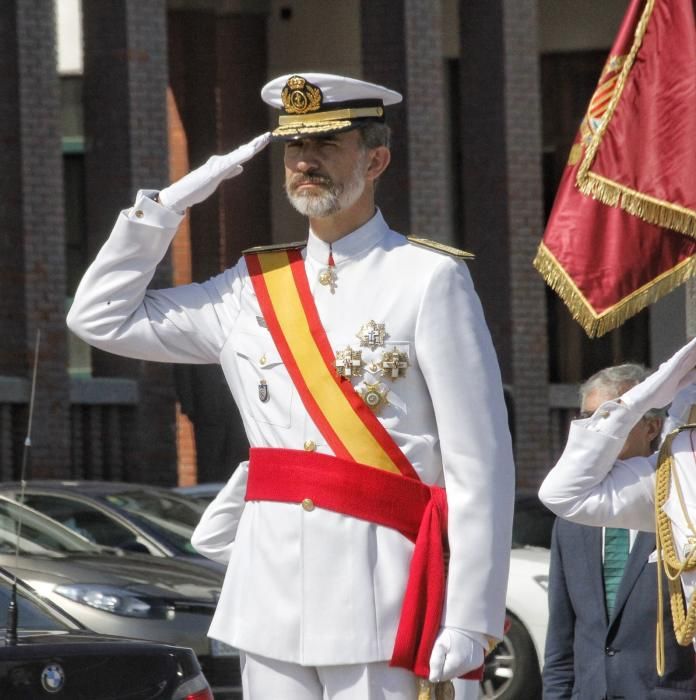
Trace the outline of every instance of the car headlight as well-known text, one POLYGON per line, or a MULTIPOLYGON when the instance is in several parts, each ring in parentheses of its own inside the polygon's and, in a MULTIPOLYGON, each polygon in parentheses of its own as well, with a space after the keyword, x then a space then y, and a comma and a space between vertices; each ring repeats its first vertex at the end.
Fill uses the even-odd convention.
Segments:
POLYGON ((534 575, 533 579, 544 591, 548 591, 548 579, 549 579, 548 575, 534 575))
POLYGON ((102 584, 64 584, 54 587, 56 593, 73 601, 101 610, 118 615, 133 617, 155 619, 174 619, 175 615, 174 606, 163 601, 145 596, 139 596, 126 589, 102 584))

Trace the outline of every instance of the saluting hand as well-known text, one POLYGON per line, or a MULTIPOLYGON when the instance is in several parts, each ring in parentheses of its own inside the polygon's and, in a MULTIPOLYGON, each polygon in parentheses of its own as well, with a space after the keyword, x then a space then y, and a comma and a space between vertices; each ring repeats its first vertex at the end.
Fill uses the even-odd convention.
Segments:
POLYGON ((239 175, 243 170, 242 164, 250 159, 266 147, 270 139, 270 133, 266 132, 244 145, 225 155, 219 156, 212 156, 205 164, 189 173, 179 180, 161 191, 158 198, 161 205, 178 212, 182 212, 187 208, 203 201, 212 194, 223 180, 239 175))

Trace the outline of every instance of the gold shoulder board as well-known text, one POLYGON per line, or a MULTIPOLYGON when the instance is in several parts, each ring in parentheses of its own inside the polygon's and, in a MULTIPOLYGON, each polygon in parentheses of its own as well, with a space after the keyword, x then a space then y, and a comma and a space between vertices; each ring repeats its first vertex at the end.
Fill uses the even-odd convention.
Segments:
POLYGON ((416 237, 417 236, 408 235, 406 237, 409 242, 415 245, 433 250, 447 254, 462 260, 469 260, 475 258, 474 254, 468 252, 439 242, 428 239, 416 237))
POLYGON ((248 248, 242 251, 242 254, 288 250, 299 249, 306 246, 306 241, 295 241, 297 242, 280 243, 258 246, 248 248))

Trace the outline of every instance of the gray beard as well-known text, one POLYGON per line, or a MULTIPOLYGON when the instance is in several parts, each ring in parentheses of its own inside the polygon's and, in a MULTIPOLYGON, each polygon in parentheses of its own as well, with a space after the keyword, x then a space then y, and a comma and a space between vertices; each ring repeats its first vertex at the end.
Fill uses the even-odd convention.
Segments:
POLYGON ((301 214, 310 218, 324 218, 351 207, 361 196, 365 187, 365 180, 361 173, 364 166, 364 161, 362 157, 357 163, 349 180, 344 185, 338 185, 328 179, 324 189, 317 194, 298 194, 291 192, 287 182, 285 186, 286 196, 293 207, 301 214))

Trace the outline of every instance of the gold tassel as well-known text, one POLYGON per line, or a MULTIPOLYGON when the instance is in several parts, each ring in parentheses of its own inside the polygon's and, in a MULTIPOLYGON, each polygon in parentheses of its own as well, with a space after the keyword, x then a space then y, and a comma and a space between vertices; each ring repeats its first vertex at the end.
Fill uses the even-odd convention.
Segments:
POLYGON ((433 683, 425 679, 418 678, 418 700, 454 700, 455 696, 454 687, 452 682, 448 681, 433 683))
POLYGON ((598 315, 547 247, 541 242, 533 263, 548 285, 558 294, 569 310, 572 316, 583 328, 590 338, 599 337, 619 326, 629 318, 656 301, 680 285, 696 273, 696 255, 688 258, 623 299, 609 309, 598 315))

